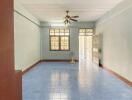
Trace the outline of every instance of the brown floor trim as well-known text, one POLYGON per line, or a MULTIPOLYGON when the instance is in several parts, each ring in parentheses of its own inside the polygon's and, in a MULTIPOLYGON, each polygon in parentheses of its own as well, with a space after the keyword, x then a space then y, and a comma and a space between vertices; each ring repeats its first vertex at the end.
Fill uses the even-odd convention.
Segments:
POLYGON ((100 67, 101 67, 107 70, 107 71, 115 76, 124 82, 128 85, 132 87, 132 82, 122 76, 108 68, 101 64, 100 63, 100 67))
MULTIPOLYGON (((70 60, 56 60, 50 59, 52 60, 41 60, 35 63, 31 66, 27 68, 27 69, 22 72, 22 75, 26 73, 34 67, 41 62, 70 62, 70 60)), ((78 62, 78 60, 74 60, 77 62, 78 62)))
MULTIPOLYGON (((45 60, 40 61, 43 62, 70 62, 72 60, 66 60, 68 59, 64 60, 60 59, 55 60, 57 59, 47 59, 45 60)), ((74 60, 77 62, 78 62, 78 60, 74 60)))
POLYGON ((25 70, 21 73, 24 74, 30 70, 42 61, 39 61, 33 64, 33 65, 29 67, 25 70))

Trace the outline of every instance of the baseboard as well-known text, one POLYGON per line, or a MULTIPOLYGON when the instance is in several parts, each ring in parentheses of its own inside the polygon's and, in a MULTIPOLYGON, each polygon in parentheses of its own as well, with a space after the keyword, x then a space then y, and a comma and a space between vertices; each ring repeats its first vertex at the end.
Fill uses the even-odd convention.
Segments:
MULTIPOLYGON (((66 59, 43 59, 45 60, 41 60, 41 62, 70 62, 72 60, 66 59)), ((77 62, 80 61, 76 59, 75 61, 77 62)))
POLYGON ((132 87, 132 82, 122 76, 117 73, 106 67, 102 64, 100 64, 100 68, 101 67, 105 69, 110 73, 117 77, 119 79, 126 83, 128 85, 132 87))
POLYGON ((22 74, 24 74, 34 67, 41 62, 40 60, 38 61, 23 71, 22 74))
MULTIPOLYGON (((27 69, 22 72, 22 76, 24 74, 34 67, 41 62, 70 62, 70 60, 66 60, 58 59, 57 60, 53 59, 47 59, 45 60, 40 60, 35 63, 31 66, 27 68, 27 69)), ((76 60, 74 61, 78 62, 78 60, 76 60)))

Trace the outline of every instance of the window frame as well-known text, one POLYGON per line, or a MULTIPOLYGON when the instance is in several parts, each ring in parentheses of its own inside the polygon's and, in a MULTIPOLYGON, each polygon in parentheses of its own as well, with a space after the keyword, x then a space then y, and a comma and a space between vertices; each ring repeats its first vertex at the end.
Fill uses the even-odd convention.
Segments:
POLYGON ((79 36, 93 36, 94 34, 94 29, 92 28, 79 28, 78 33, 79 31, 79 36), (84 34, 85 35, 80 35, 80 31, 81 29, 85 29, 85 32, 87 29, 92 29, 93 30, 92 34, 93 33, 92 35, 87 35, 86 32, 84 34))
MULTIPOLYGON (((70 51, 70 29, 68 29, 69 31, 69 35, 50 35, 50 30, 52 29, 56 30, 54 29, 59 29, 59 34, 61 29, 62 28, 50 28, 49 31, 49 50, 52 51, 70 51), (59 49, 57 50, 53 50, 51 47, 51 37, 59 37, 59 49), (61 37, 68 37, 68 49, 66 50, 62 50, 61 47, 61 37)), ((66 29, 64 28, 63 28, 64 30, 66 29)))

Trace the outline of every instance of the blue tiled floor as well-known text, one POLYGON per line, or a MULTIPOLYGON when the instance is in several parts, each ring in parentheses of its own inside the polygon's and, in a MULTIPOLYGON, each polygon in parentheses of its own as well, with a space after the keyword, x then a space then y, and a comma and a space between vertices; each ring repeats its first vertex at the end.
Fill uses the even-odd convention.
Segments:
POLYGON ((38 65, 23 76, 23 100, 132 100, 132 87, 127 86, 127 85, 110 74, 106 71, 91 63, 82 62, 74 64, 70 64, 67 62, 45 62, 38 64, 38 65))

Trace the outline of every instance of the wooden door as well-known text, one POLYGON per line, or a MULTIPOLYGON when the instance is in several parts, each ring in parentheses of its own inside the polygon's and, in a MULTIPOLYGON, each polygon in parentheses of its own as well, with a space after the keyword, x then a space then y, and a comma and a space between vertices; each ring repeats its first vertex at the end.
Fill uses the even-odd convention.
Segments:
MULTIPOLYGON (((16 79, 15 72, 14 67, 14 37, 13 28, 14 30, 13 25, 14 27, 13 22, 13 16, 14 12, 13 7, 14 9, 13 4, 13 0, 0 0, 0 100, 17 100, 17 97, 19 97, 20 97, 21 94, 18 96, 17 89, 18 88, 19 88, 17 83, 22 84, 20 83, 19 83, 21 79, 20 78, 19 82, 15 82, 19 79, 16 79)), ((21 99, 18 99, 19 100, 21 99)))

